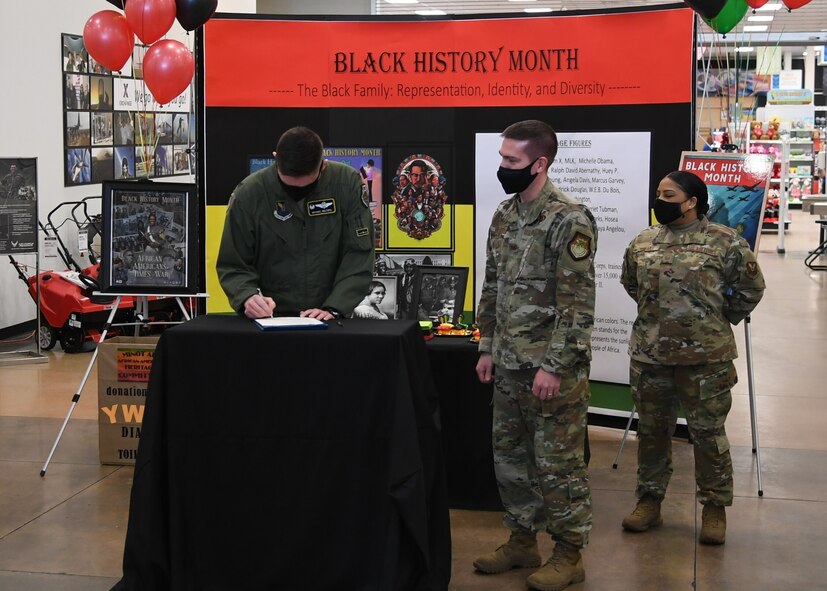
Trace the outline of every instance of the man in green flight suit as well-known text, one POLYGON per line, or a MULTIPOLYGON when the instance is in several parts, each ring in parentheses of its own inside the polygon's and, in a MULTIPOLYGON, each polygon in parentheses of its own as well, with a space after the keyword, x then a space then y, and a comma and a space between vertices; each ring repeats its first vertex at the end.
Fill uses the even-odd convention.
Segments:
POLYGON ((278 141, 274 164, 245 178, 234 191, 229 203, 216 266, 220 282, 234 309, 250 318, 270 317, 274 314, 309 317, 326 320, 349 315, 367 292, 374 266, 374 240, 368 195, 357 171, 347 165, 323 160, 323 143, 316 133, 305 127, 295 127, 284 132, 278 141))

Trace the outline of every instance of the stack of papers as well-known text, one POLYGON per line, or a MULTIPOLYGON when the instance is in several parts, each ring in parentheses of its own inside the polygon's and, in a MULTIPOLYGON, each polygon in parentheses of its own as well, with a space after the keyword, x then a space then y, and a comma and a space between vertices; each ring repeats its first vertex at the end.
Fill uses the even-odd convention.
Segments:
POLYGON ((254 319, 254 321, 259 328, 263 330, 280 330, 303 329, 327 329, 327 323, 318 319, 306 317, 275 317, 269 318, 254 319))

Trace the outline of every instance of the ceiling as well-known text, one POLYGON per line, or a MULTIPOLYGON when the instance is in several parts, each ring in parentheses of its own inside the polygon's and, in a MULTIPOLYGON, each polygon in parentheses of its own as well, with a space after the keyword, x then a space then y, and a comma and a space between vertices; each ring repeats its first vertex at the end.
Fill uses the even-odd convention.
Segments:
MULTIPOLYGON (((729 41, 741 42, 756 45, 786 45, 790 46, 827 45, 827 0, 813 0, 807 5, 790 12, 777 0, 770 0, 769 6, 775 4, 781 7, 777 10, 760 10, 755 14, 759 16, 771 15, 775 18, 770 22, 748 22, 746 17, 727 37, 729 41), (743 33, 743 25, 768 25, 767 31, 758 33, 743 33)), ((524 13, 524 9, 549 8, 554 12, 577 10, 606 9, 625 7, 641 7, 668 4, 675 4, 674 0, 421 0, 415 3, 398 4, 383 0, 375 0, 376 15, 410 15, 422 10, 440 10, 447 14, 524 13)), ((705 24, 701 26, 707 42, 717 35, 705 24)), ((752 16, 752 9, 746 16, 752 16)))

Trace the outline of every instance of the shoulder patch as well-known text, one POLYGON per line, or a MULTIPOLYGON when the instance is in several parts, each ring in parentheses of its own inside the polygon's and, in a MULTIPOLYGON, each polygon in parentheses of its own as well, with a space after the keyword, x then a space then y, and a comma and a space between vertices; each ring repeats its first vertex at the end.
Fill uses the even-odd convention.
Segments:
POLYGON ((585 259, 591 254, 592 242, 591 237, 581 233, 577 232, 573 238, 568 242, 567 249, 568 253, 573 260, 578 261, 585 259))
POLYGON ((371 200, 369 195, 368 194, 367 184, 362 183, 361 200, 365 207, 368 208, 371 200))
POLYGON ((748 261, 746 264, 746 273, 749 278, 754 279, 759 275, 759 270, 757 262, 753 261, 748 261))

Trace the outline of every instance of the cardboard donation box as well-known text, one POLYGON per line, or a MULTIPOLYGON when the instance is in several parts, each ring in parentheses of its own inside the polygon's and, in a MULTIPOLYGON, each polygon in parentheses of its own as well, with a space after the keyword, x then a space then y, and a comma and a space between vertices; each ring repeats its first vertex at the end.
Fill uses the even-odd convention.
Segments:
POLYGON ((134 465, 141 434, 141 428, 149 376, 158 336, 150 337, 115 337, 98 345, 99 447, 101 464, 134 465))

